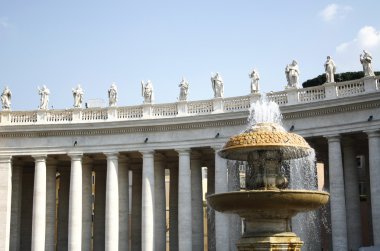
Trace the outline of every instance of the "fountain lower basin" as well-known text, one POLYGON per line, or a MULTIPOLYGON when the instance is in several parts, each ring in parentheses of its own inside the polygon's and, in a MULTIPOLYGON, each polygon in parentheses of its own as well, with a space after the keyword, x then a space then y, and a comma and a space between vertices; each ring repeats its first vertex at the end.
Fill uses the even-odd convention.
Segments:
POLYGON ((330 195, 326 192, 310 190, 287 190, 252 190, 215 194, 208 196, 207 200, 211 207, 220 212, 227 213, 237 214, 245 218, 251 218, 253 215, 260 216, 270 215, 272 218, 277 217, 283 218, 285 217, 289 218, 300 212, 304 212, 314 210, 327 203, 330 195))

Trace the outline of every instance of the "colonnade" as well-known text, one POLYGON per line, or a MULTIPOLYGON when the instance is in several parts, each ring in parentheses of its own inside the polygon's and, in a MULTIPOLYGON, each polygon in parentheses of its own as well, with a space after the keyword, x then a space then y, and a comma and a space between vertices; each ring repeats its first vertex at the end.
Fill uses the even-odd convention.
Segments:
MULTIPOLYGON (((0 208, 0 237, 6 241, 0 243, 0 250, 166 250, 168 244, 171 250, 204 250, 204 225, 207 225, 208 243, 208 250, 227 251, 231 248, 226 244, 231 237, 231 219, 226 215, 210 211, 207 224, 204 222, 202 192, 202 166, 208 166, 207 189, 209 194, 228 191, 227 161, 217 156, 218 148, 208 148, 207 157, 198 149, 185 148, 165 151, 145 150, 131 153, 125 152, 107 151, 100 153, 71 152, 64 155, 31 154, 27 156, 0 156, 1 197, 0 208), (165 184, 165 170, 169 170, 170 174, 169 192, 165 184)), ((363 223, 361 219, 361 209, 356 159, 358 149, 356 139, 348 135, 333 134, 324 137, 325 147, 317 146, 317 152, 325 151, 328 157, 325 161, 328 172, 330 199, 331 233, 333 250, 345 250, 356 249, 363 245, 362 240, 363 223)), ((371 226, 374 245, 380 245, 380 145, 380 130, 362 132, 361 137, 366 137, 364 150, 368 165, 370 184, 371 226)))
MULTIPOLYGON (((359 184, 356 155, 357 146, 357 142, 349 137, 342 137, 342 135, 337 134, 326 136, 328 144, 328 158, 329 180, 330 204, 330 209, 332 244, 333 250, 356 250, 363 245, 362 238, 362 229, 367 222, 361 222, 361 215, 359 189, 359 184)), ((369 196, 371 207, 371 221, 373 240, 373 245, 380 245, 380 182, 379 184, 380 176, 380 132, 377 130, 366 132, 368 140, 368 162, 370 183, 369 196)))
MULTIPOLYGON (((169 240, 170 250, 204 250, 204 223, 202 179, 202 167, 206 162, 200 153, 189 148, 172 150, 177 156, 174 161, 168 162, 164 154, 153 150, 140 151, 141 158, 135 164, 127 158, 128 153, 104 152, 102 160, 88 158, 88 153, 67 153, 65 166, 56 158, 45 154, 31 155, 34 165, 28 168, 34 171, 30 177, 22 177, 23 165, 12 164, 11 157, 6 158, 5 163, 0 163, 1 167, 13 168, 12 213, 8 217, 12 222, 9 241, 10 250, 50 250, 166 250, 167 242, 167 231, 169 231, 169 240), (165 176, 165 169, 170 169, 169 214, 169 226, 167 226, 167 218, 165 176), (30 225, 23 221, 27 204, 32 205, 32 215, 30 225), (24 232, 31 230, 30 246, 24 232), (33 193, 28 196, 24 189, 32 189, 33 193), (129 184, 132 180, 131 199, 129 184), (56 185, 60 186, 56 195, 56 185), (28 178, 31 184, 24 183, 28 178), (55 182, 59 176, 59 183, 55 182)), ((217 170, 215 180, 215 191, 227 191, 226 161, 221 160, 216 153, 218 149, 210 149, 214 157, 217 170)), ((224 238, 216 241, 217 250, 228 250, 224 244, 228 235, 228 221, 223 217, 216 215, 213 221, 219 234, 224 238)), ((209 171, 214 168, 214 160, 207 161, 209 171)))

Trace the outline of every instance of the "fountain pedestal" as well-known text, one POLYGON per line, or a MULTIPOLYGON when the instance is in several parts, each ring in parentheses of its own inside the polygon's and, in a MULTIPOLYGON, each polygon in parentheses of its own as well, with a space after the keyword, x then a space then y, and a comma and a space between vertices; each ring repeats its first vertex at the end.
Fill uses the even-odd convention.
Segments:
POLYGON ((239 251, 283 251, 281 250, 288 251, 300 251, 303 244, 303 242, 297 235, 292 232, 283 232, 283 233, 263 235, 263 236, 242 237, 236 245, 239 251))

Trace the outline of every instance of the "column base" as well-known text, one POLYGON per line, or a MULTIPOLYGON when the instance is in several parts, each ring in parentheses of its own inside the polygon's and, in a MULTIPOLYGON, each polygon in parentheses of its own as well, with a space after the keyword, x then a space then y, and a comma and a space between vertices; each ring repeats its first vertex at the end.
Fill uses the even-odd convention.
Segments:
POLYGON ((303 242, 295 233, 291 232, 282 232, 284 233, 271 234, 271 233, 259 235, 243 237, 237 242, 237 247, 239 251, 300 251, 303 244, 303 242))

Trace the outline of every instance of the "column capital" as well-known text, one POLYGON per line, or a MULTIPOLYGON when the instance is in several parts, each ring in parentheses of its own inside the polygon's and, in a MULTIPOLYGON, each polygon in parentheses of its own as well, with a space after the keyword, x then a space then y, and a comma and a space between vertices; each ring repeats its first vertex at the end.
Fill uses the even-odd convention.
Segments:
POLYGON ((142 157, 152 157, 153 159, 155 151, 150 149, 146 150, 142 150, 138 151, 144 156, 142 157))
POLYGON ((174 150, 179 154, 177 155, 190 155, 191 149, 189 148, 178 148, 174 150))
POLYGON ((118 159, 119 155, 119 152, 115 151, 109 151, 107 152, 103 152, 104 154, 107 158, 108 159, 118 159))
POLYGON ((83 154, 82 152, 70 152, 66 154, 72 159, 70 160, 82 160, 83 154))
POLYGON ((364 131, 368 136, 368 138, 371 138, 380 137, 380 130, 376 129, 378 130, 372 130, 364 131))
POLYGON ((216 153, 223 149, 223 145, 214 145, 210 146, 215 152, 216 153))
POLYGON ((46 162, 47 156, 46 154, 36 154, 31 156, 34 158, 35 162, 46 162))
POLYGON ((0 163, 10 163, 12 158, 12 156, 10 155, 0 155, 0 163))
POLYGON ((340 142, 341 138, 342 137, 338 134, 332 134, 330 135, 324 135, 323 137, 327 139, 328 141, 328 143, 336 142, 340 142))

